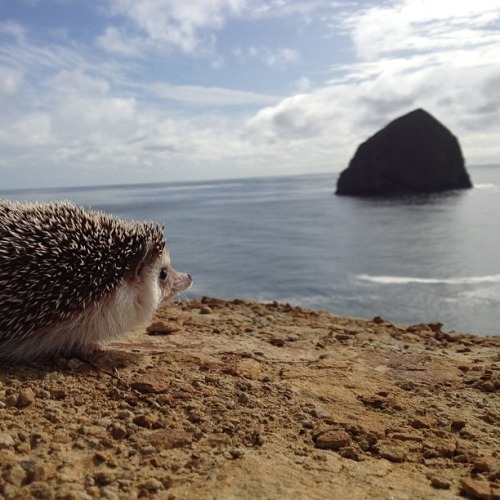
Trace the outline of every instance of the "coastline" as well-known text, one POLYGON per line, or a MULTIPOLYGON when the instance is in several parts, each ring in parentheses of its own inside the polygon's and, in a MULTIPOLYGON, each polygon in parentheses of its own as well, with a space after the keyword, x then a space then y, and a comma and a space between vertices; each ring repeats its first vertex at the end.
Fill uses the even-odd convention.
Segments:
POLYGON ((487 499, 500 498, 500 337, 441 332, 440 323, 406 326, 394 325, 378 317, 367 321, 283 304, 207 298, 165 306, 158 312, 153 330, 139 329, 111 345, 94 360, 103 372, 75 359, 58 359, 49 364, 0 367, 0 439, 1 461, 0 492, 4 497, 133 498, 347 498, 454 498, 458 495, 487 499))

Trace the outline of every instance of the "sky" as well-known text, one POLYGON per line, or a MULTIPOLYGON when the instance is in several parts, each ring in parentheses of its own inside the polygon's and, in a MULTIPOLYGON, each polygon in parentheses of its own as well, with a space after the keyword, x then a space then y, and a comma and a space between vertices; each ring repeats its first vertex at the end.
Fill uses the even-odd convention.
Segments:
POLYGON ((358 145, 395 118, 417 108, 425 108, 458 137, 468 166, 500 163, 500 0, 189 0, 0 0, 0 189, 162 182, 332 172, 346 168, 358 145))

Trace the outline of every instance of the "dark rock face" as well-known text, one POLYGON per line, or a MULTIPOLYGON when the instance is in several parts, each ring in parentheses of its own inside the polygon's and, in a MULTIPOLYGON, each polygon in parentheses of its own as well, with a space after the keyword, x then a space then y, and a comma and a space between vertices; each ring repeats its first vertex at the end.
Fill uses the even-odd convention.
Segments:
POLYGON ((337 182, 336 194, 355 196, 381 196, 439 192, 449 190, 471 188, 472 184, 465 167, 461 149, 457 139, 448 129, 423 109, 417 109, 393 121, 359 146, 347 169, 342 172, 337 182))

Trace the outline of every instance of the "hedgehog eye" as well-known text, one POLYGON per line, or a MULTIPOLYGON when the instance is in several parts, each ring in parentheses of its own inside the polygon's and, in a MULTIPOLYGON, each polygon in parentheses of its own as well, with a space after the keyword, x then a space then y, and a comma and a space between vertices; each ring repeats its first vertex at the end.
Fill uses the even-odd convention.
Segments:
POLYGON ((167 272, 167 268, 162 268, 160 271, 159 276, 160 280, 164 281, 167 277, 168 273, 167 272))

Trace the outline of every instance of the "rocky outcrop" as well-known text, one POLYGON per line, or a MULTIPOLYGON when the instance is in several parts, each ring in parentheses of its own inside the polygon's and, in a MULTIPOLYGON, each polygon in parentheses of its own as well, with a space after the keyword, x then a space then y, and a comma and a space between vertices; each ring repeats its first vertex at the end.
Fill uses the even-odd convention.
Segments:
POLYGON ((347 169, 342 172, 337 182, 336 194, 356 196, 381 196, 439 192, 449 190, 471 188, 472 184, 464 165, 464 161, 458 140, 448 129, 423 109, 417 109, 393 121, 359 146, 347 169))

